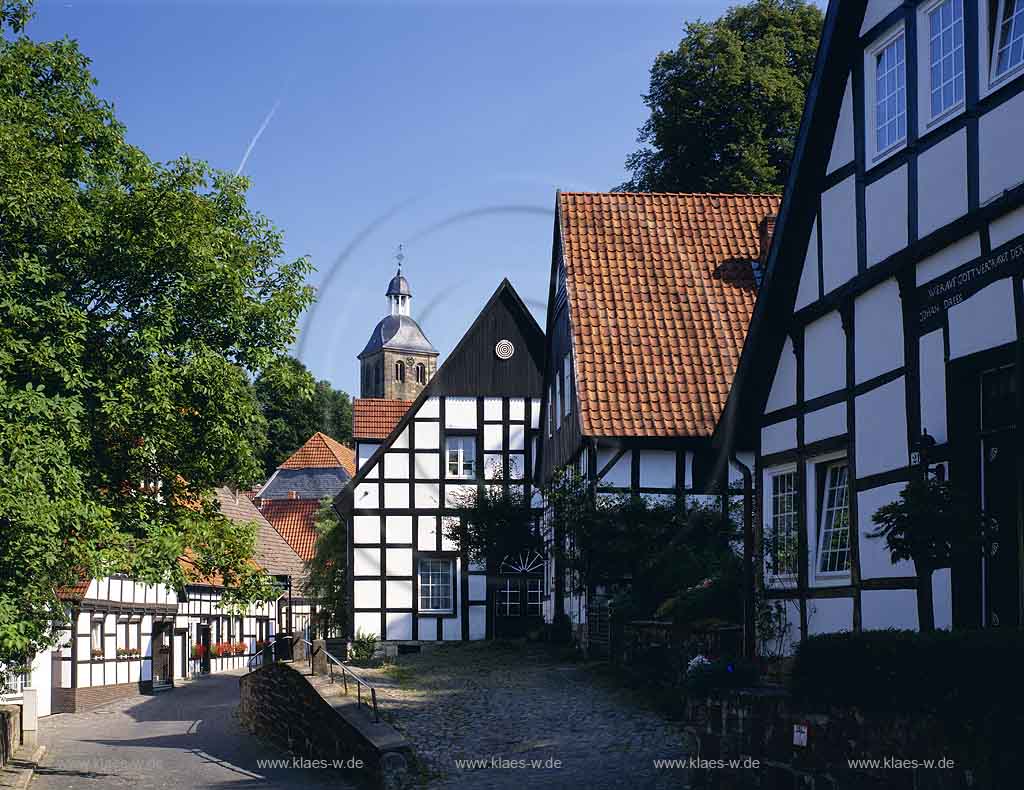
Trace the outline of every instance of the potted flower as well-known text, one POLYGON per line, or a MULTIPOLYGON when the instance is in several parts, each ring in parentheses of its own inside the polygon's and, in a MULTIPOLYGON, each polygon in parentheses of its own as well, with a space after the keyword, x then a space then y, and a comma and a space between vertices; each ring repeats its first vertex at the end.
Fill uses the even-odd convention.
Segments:
POLYGON ((123 659, 128 657, 128 649, 123 647, 117 647, 116 650, 116 657, 119 659, 123 659))
POLYGON ((104 656, 104 651, 100 648, 93 648, 91 651, 91 658, 94 660, 102 660, 104 656))
POLYGON ((129 658, 136 659, 141 658, 141 652, 138 647, 134 647, 128 649, 129 658))
POLYGON ((244 641, 240 641, 234 645, 235 651, 235 655, 241 656, 246 654, 247 650, 247 646, 244 641))
POLYGON ((195 644, 192 648, 192 658, 196 660, 201 660, 206 656, 207 650, 206 646, 202 644, 195 644))

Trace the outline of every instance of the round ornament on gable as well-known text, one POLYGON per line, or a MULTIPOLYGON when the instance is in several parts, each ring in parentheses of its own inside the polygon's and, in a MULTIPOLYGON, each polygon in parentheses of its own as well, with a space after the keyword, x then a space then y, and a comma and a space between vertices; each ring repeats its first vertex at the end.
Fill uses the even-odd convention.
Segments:
POLYGON ((514 355, 515 349, 511 341, 502 338, 495 346, 495 353, 498 358, 504 360, 508 360, 514 355))

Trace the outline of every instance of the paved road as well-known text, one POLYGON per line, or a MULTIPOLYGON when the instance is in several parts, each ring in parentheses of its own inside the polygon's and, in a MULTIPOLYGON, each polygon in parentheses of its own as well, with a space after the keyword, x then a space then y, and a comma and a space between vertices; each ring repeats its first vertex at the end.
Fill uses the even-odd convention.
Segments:
POLYGON ((258 766, 257 759, 286 757, 283 753, 243 732, 234 715, 238 702, 238 671, 199 679, 169 692, 152 697, 139 695, 117 701, 87 713, 54 715, 40 720, 40 739, 49 749, 30 786, 30 790, 92 790, 126 788, 145 790, 191 790, 195 788, 242 790, 253 788, 350 787, 336 771, 293 768, 264 769, 258 766))
POLYGON ((426 775, 432 779, 428 790, 533 790, 613 790, 679 790, 687 785, 688 773, 682 768, 657 768, 655 760, 684 758, 686 751, 680 727, 640 703, 635 694, 622 689, 584 665, 561 662, 540 647, 514 643, 441 644, 418 654, 400 656, 395 667, 364 671, 370 682, 383 684, 379 698, 386 713, 413 743, 426 775), (456 761, 476 760, 474 767, 456 761))

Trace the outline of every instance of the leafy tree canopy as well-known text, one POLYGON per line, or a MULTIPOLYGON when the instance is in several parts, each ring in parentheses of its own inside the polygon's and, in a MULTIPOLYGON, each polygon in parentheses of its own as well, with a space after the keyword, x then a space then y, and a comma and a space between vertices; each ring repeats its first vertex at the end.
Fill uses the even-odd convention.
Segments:
POLYGON ((123 571, 141 580, 182 586, 186 578, 177 558, 188 548, 200 573, 219 572, 242 598, 266 595, 267 589, 248 563, 254 539, 252 526, 239 526, 219 515, 212 489, 226 482, 250 486, 262 472, 256 450, 262 417, 247 374, 272 366, 294 340, 296 319, 313 297, 304 282, 310 267, 305 258, 283 263, 281 234, 245 204, 246 181, 186 158, 160 165, 129 144, 111 106, 95 95, 86 57, 71 40, 40 43, 18 34, 29 13, 27 3, 0 0, 0 213, 0 525, 0 662, 15 662, 52 639, 51 623, 64 619, 57 588, 83 578, 123 571))
POLYGON ((317 602, 318 615, 327 629, 337 629, 347 634, 349 603, 347 567, 347 532, 332 504, 332 500, 328 498, 323 500, 315 518, 315 527, 317 531, 316 554, 307 564, 308 576, 305 592, 317 602))
POLYGON ((641 191, 781 192, 786 180, 823 22, 822 12, 808 0, 756 0, 733 8, 715 22, 688 22, 677 50, 660 53, 652 66, 649 92, 644 98, 651 115, 638 132, 641 148, 627 158, 626 166, 633 176, 619 189, 641 191))
POLYGON ((255 382, 255 394, 267 423, 266 440, 262 456, 264 474, 268 475, 315 433, 320 431, 343 443, 351 442, 352 434, 352 406, 348 393, 336 389, 326 380, 317 381, 301 361, 290 357, 281 357, 265 368, 255 382))

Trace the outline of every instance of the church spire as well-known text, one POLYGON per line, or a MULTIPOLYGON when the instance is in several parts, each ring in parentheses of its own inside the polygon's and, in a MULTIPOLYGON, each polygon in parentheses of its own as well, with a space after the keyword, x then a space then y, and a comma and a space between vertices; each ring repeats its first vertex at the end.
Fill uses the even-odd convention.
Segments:
POLYGON ((388 300, 390 314, 394 316, 409 316, 411 311, 411 303, 412 295, 408 281, 402 273, 402 264, 405 258, 403 244, 399 244, 395 258, 397 262, 397 272, 390 282, 386 294, 388 300))

